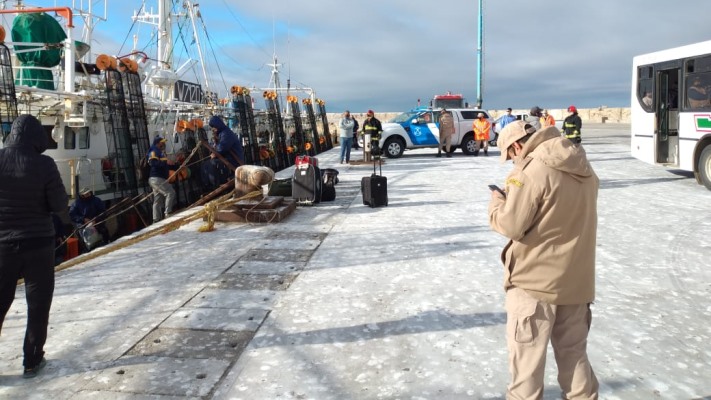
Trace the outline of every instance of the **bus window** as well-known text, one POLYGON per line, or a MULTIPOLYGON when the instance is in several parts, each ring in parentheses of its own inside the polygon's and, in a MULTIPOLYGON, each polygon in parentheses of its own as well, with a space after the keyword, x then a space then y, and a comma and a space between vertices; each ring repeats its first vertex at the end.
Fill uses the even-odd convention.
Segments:
POLYGON ((638 80, 637 97, 640 105, 646 112, 653 112, 653 68, 650 66, 643 66, 638 68, 638 80))
POLYGON ((687 106, 691 109, 705 109, 711 107, 710 93, 711 95, 711 88, 708 83, 711 82, 711 73, 705 73, 703 74, 690 74, 686 79, 686 92, 687 106))

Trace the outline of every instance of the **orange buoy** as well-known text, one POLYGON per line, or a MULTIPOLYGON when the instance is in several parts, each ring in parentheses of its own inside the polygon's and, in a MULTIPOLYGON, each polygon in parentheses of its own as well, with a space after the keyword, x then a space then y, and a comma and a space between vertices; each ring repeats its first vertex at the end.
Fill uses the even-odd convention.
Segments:
POLYGON ((137 62, 127 57, 120 60, 119 69, 122 72, 128 71, 134 73, 138 72, 138 67, 137 62))
POLYGON ((176 179, 176 176, 179 181, 183 181, 189 178, 190 173, 188 168, 182 168, 176 171, 170 171, 170 174, 168 180, 169 183, 174 183, 176 179))
POLYGON ((97 68, 102 71, 110 69, 116 69, 116 59, 110 56, 103 54, 99 54, 101 55, 97 56, 96 63, 97 68))
POLYGON ((0 43, 3 43, 5 39, 6 35, 6 33, 5 29, 1 26, 0 27, 0 43))
POLYGON ((192 119, 190 122, 196 129, 203 128, 204 124, 203 120, 201 119, 195 118, 197 119, 192 119))

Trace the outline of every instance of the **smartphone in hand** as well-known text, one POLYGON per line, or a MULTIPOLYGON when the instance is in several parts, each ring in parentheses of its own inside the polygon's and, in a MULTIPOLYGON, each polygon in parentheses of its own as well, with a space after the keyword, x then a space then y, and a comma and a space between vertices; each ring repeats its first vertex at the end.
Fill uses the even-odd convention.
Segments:
POLYGON ((491 191, 495 191, 499 192, 502 196, 506 197, 506 193, 500 188, 496 185, 492 184, 488 185, 488 186, 491 191))

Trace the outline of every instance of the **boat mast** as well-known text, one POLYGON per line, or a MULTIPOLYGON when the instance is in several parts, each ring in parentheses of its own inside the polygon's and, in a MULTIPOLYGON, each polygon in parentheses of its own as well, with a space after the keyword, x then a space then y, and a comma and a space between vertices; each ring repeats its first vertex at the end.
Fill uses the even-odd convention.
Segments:
POLYGON ((478 33, 477 56, 477 74, 476 78, 477 84, 477 96, 476 107, 481 108, 483 103, 482 94, 483 56, 483 0, 478 0, 478 33))
POLYGON ((193 5, 190 1, 186 1, 185 3, 188 9, 189 14, 191 21, 194 34, 194 37, 203 74, 205 83, 205 92, 209 91, 209 82, 201 46, 199 37, 198 32, 196 28, 196 24, 195 19, 196 12, 195 8, 199 6, 198 4, 193 5))
POLYGON ((160 58, 159 68, 168 70, 172 68, 172 36, 170 8, 170 0, 158 0, 158 34, 157 53, 160 58))

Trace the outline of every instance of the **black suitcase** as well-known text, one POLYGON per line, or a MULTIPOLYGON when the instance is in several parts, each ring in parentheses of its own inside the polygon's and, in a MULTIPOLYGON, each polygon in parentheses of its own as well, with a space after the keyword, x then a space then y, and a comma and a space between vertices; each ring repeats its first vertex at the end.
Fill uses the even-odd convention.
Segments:
POLYGON ((361 183, 361 188, 363 199, 363 204, 372 207, 388 206, 387 185, 387 178, 382 175, 382 162, 380 162, 380 171, 381 175, 377 175, 375 171, 375 160, 374 162, 374 171, 372 175, 368 177, 363 177, 361 183))
POLYGON ((312 164, 303 164, 295 167, 292 183, 292 197, 298 204, 312 204, 321 202, 322 188, 322 181, 320 169, 312 164))
POLYGON ((339 172, 335 169, 330 168, 326 168, 321 170, 322 176, 322 189, 321 202, 334 201, 336 197, 336 193, 335 186, 338 182, 338 177, 339 172))

